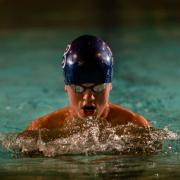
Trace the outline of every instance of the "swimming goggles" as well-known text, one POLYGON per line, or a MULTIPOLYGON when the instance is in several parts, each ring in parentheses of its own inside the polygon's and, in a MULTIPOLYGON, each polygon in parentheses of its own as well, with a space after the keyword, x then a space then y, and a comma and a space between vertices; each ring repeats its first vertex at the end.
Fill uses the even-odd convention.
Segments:
POLYGON ((96 93, 98 93, 104 90, 107 84, 108 83, 102 83, 104 84, 100 84, 87 87, 86 86, 78 85, 70 85, 71 88, 77 93, 81 93, 85 91, 87 89, 89 89, 96 93))

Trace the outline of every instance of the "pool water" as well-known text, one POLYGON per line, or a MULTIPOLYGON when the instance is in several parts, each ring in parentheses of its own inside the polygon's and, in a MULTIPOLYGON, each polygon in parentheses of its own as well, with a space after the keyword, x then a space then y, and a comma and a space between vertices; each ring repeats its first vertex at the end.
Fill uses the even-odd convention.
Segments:
POLYGON ((174 26, 172 27, 166 26, 160 27, 147 27, 121 28, 104 31, 98 28, 86 29, 73 28, 73 31, 65 29, 28 29, 0 32, 0 109, 1 118, 0 123, 0 140, 1 144, 0 153, 0 172, 1 176, 11 179, 16 178, 16 179, 33 178, 38 179, 42 178, 46 179, 50 177, 56 178, 89 179, 95 178, 100 179, 118 178, 151 179, 163 179, 176 178, 180 177, 180 150, 179 131, 180 125, 179 120, 180 114, 179 110, 180 100, 180 85, 179 81, 180 73, 180 27, 174 26), (68 98, 63 89, 63 79, 61 67, 61 62, 63 51, 67 44, 73 39, 81 34, 93 34, 104 38, 112 47, 114 54, 114 71, 113 88, 110 99, 114 103, 119 104, 146 117, 155 128, 164 129, 171 133, 171 137, 163 142, 163 147, 162 151, 152 154, 146 155, 125 155, 114 153, 102 153, 62 154, 59 156, 45 156, 29 157, 17 155, 12 149, 7 149, 2 145, 6 136, 11 133, 15 134, 24 130, 31 121, 36 118, 68 104, 68 98))

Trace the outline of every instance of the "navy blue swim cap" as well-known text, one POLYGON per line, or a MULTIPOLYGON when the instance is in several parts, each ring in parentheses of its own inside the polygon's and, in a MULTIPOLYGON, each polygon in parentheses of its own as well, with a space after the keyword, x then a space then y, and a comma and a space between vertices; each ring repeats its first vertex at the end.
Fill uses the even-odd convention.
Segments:
POLYGON ((64 73, 65 80, 65 84, 69 85, 72 84, 93 83, 108 83, 112 81, 112 71, 113 59, 111 50, 107 44, 102 40, 94 36, 88 35, 83 35, 74 40, 70 45, 68 45, 64 53, 63 59, 62 66, 64 73))

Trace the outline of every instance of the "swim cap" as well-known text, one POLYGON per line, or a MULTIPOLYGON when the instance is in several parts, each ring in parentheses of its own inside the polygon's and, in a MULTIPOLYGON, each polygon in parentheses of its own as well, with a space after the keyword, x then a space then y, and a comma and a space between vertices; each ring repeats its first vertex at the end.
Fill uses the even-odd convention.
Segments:
POLYGON ((112 53, 108 45, 102 40, 94 36, 88 35, 83 35, 74 40, 70 45, 68 45, 64 53, 63 59, 62 66, 64 73, 65 80, 65 84, 69 85, 70 84, 92 83, 108 83, 112 81, 112 70, 113 60, 112 53))

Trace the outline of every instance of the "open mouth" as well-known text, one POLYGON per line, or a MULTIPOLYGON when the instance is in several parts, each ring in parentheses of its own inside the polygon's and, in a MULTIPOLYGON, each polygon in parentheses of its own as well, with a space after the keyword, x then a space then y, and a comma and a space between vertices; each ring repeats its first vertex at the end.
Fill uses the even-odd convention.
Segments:
POLYGON ((82 107, 84 114, 90 116, 94 115, 95 111, 96 111, 96 107, 93 105, 86 105, 82 107))

